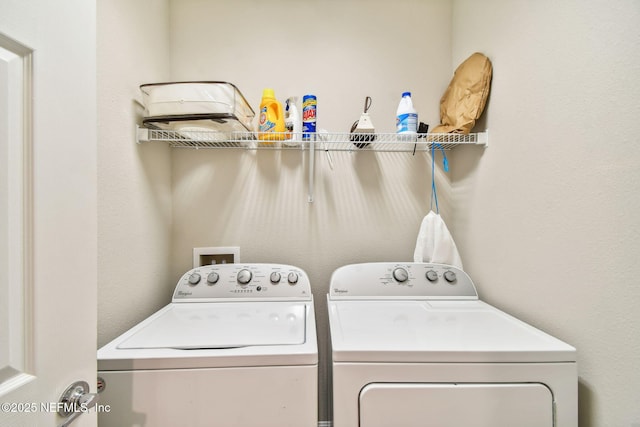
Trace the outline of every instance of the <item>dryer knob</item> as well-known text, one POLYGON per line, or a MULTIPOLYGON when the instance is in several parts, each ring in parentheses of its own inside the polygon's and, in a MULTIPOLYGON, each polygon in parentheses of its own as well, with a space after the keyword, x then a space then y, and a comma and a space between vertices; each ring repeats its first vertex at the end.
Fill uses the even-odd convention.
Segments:
POLYGON ((194 272, 188 277, 188 281, 190 285, 196 285, 200 282, 201 278, 201 276, 199 273, 195 272, 194 272))
POLYGON ((237 276, 237 280, 240 284, 245 285, 249 283, 252 279, 252 274, 250 270, 246 269, 243 269, 239 271, 237 276))
POLYGON ((207 277, 207 282, 212 285, 217 283, 219 279, 219 274, 216 272, 210 272, 207 277))
POLYGON ((393 274, 394 279, 399 282, 404 282, 408 280, 408 272, 403 268, 399 267, 394 269, 392 274, 393 274))
POLYGON ((299 278, 297 273, 293 272, 290 272, 288 275, 287 279, 289 284, 292 285, 298 284, 297 283, 299 278))
POLYGON ((444 277, 447 282, 452 283, 456 281, 456 274, 452 271, 449 270, 444 273, 444 277))

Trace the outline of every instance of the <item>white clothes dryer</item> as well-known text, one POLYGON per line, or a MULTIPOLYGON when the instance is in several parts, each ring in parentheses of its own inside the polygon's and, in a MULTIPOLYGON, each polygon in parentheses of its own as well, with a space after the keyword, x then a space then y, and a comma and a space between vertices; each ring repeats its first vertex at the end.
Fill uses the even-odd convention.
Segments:
POLYGON ((515 427, 577 427, 577 372, 575 348, 479 300, 474 284, 465 272, 452 266, 421 263, 368 263, 344 266, 334 272, 331 279, 328 305, 332 351, 332 399, 334 427, 515 427))
POLYGON ((199 267, 186 272, 176 285, 171 303, 98 350, 98 369, 104 388, 100 395, 101 410, 98 421, 100 427, 127 427, 142 426, 165 427, 185 426, 194 427, 265 427, 300 426, 313 427, 317 425, 317 400, 318 356, 314 307, 308 275, 302 270, 293 266, 277 264, 220 264, 199 267))

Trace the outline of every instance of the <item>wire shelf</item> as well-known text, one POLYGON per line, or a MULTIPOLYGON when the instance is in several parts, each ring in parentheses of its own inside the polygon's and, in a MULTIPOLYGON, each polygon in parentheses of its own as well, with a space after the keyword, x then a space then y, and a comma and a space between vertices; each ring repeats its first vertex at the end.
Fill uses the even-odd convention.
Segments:
POLYGON ((435 143, 437 148, 448 150, 460 145, 488 145, 488 132, 464 134, 434 133, 406 135, 391 133, 360 133, 354 134, 321 132, 310 134, 308 138, 299 135, 287 140, 291 135, 280 133, 232 132, 224 132, 201 130, 166 130, 152 129, 137 127, 137 142, 158 141, 168 143, 171 147, 180 148, 201 148, 270 149, 284 150, 291 149, 309 149, 313 145, 315 149, 334 151, 412 152, 421 151, 429 151, 435 143))
POLYGON ((136 127, 136 141, 139 143, 151 141, 159 141, 164 142, 175 148, 235 149, 254 150, 264 149, 271 150, 298 150, 308 153, 309 177, 308 201, 313 202, 315 151, 326 151, 331 166, 332 162, 329 152, 336 151, 358 152, 362 151, 385 152, 427 152, 434 148, 449 150, 460 145, 473 145, 488 146, 488 132, 464 134, 450 134, 434 133, 405 135, 393 133, 331 133, 323 131, 309 135, 307 138, 302 134, 292 136, 284 133, 228 132, 194 129, 170 130, 136 127))

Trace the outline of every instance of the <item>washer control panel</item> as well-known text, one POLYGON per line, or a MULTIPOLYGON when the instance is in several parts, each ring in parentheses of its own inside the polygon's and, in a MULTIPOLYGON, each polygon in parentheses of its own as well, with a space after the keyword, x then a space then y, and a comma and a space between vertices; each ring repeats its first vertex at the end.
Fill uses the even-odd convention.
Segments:
POLYGON ((426 263, 364 263, 344 266, 334 271, 331 277, 329 299, 478 299, 477 291, 471 279, 463 270, 450 265, 426 263))
POLYGON ((184 273, 176 285, 173 296, 173 302, 205 302, 209 300, 245 300, 249 299, 264 300, 311 300, 311 293, 310 284, 307 274, 300 268, 282 264, 218 264, 198 267, 184 273))

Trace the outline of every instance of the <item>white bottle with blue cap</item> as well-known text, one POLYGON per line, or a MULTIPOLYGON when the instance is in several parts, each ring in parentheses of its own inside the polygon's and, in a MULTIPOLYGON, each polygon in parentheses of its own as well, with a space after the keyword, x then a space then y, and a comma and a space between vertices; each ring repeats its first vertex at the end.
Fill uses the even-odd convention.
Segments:
POLYGON ((399 134, 417 134, 418 124, 418 115, 413 105, 411 97, 411 92, 403 92, 397 111, 396 124, 396 132, 399 134))

